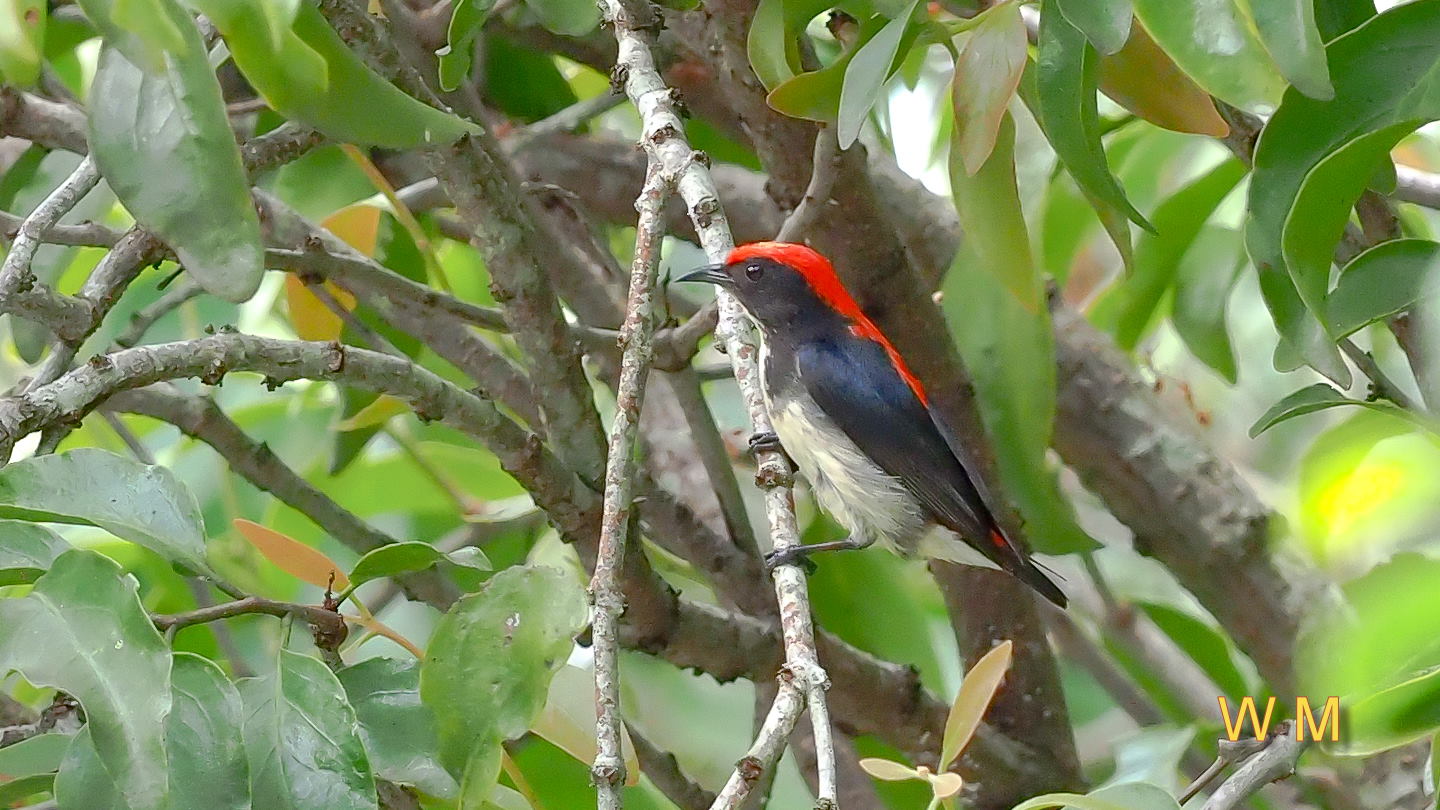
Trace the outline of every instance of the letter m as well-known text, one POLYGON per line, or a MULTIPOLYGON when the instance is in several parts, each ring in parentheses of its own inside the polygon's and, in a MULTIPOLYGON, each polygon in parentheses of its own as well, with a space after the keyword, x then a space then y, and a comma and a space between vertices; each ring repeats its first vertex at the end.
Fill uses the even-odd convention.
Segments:
POLYGON ((1297 741, 1304 741, 1307 737, 1306 729, 1309 729, 1309 738, 1316 741, 1323 741, 1326 727, 1330 727, 1330 742, 1339 742, 1340 724, 1339 700, 1337 696, 1328 697, 1323 704, 1324 707, 1318 727, 1308 698, 1300 695, 1296 703, 1296 712, 1297 720, 1296 737, 1297 741))

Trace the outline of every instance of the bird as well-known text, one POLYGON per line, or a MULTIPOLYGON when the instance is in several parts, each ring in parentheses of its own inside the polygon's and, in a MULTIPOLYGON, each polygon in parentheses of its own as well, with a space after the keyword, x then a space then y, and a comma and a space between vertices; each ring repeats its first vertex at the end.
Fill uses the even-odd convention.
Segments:
POLYGON ((1012 575, 1063 609, 1067 598, 1028 552, 999 526, 982 480, 966 468, 953 434, 931 408, 928 393, 894 345, 861 309, 824 255, 801 243, 765 241, 736 246, 722 263, 701 267, 676 280, 714 284, 732 293, 761 333, 761 386, 774 433, 752 436, 751 448, 782 448, 810 485, 820 505, 849 532, 845 539, 799 546, 766 557, 770 569, 822 551, 865 548, 878 542, 904 556, 920 555, 965 562, 988 562, 1012 575), (963 547, 950 535, 933 531, 937 524, 964 541, 963 547), (966 545, 980 554, 961 553, 966 545))

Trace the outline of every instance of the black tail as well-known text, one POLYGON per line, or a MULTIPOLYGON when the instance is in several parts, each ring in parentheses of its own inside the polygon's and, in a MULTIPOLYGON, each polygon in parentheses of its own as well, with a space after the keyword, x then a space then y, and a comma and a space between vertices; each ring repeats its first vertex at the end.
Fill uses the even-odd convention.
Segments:
POLYGON ((1063 609, 1067 607, 1068 599, 1064 593, 1045 571, 1037 561, 1026 558, 1018 570, 1009 571, 1018 579, 1037 591, 1049 601, 1063 609))
MULTIPOLYGON (((1064 593, 1049 576, 1055 573, 1046 569, 1023 549, 1013 542, 999 528, 992 528, 990 540, 996 554, 987 553, 987 555, 1009 573, 1038 592, 1048 600, 1062 609, 1067 607, 1068 600, 1064 593)), ((981 550, 989 552, 990 548, 981 550)))

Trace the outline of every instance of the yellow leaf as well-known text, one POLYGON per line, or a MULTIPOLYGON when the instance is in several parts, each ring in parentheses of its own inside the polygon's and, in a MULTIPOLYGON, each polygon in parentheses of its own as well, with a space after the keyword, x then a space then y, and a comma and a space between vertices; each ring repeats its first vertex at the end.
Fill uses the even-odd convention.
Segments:
POLYGON ((1010 664, 1013 645, 1007 640, 989 651, 974 665, 966 675, 947 719, 942 745, 941 770, 948 769, 969 742, 980 722, 1010 664))
POLYGON ((337 423, 336 430, 342 432, 358 430, 382 424, 397 415, 408 412, 409 408, 403 400, 387 395, 382 395, 367 406, 348 418, 337 423))
POLYGON ((963 787, 963 780, 960 775, 952 772, 946 772, 930 776, 930 781, 933 794, 936 798, 945 799, 957 795, 963 787))
MULTIPOLYGON (((589 767, 596 755, 596 722, 593 698, 594 692, 593 676, 589 671, 567 666, 558 671, 551 685, 545 706, 530 730, 589 767)), ((626 770, 626 786, 638 785, 641 771, 628 732, 622 724, 621 731, 622 754, 626 770)))
POLYGON ((348 578, 343 569, 325 554, 286 535, 248 520, 236 518, 233 522, 236 529, 263 555, 278 567, 305 582, 320 587, 332 587, 341 591, 349 585, 348 578))
MULTIPOLYGON (((285 289, 291 324, 297 336, 304 340, 321 341, 339 340, 344 324, 343 320, 323 302, 296 275, 287 275, 285 279, 285 289)), ((323 282, 324 287, 347 311, 355 307, 355 297, 329 282, 323 282)))
POLYGON ((376 250, 381 210, 373 206, 360 204, 354 204, 341 209, 332 214, 322 222, 322 226, 364 255, 372 257, 376 250))
POLYGON ((1117 54, 1099 59, 1099 87, 1106 95, 1134 114, 1160 127, 1179 132, 1221 137, 1229 133, 1229 126, 1216 110, 1212 97, 1187 77, 1151 38, 1139 21, 1134 19, 1130 38, 1117 54))
POLYGON ((912 779, 924 779, 915 769, 884 758, 861 758, 858 763, 864 771, 875 778, 886 781, 900 781, 912 779))

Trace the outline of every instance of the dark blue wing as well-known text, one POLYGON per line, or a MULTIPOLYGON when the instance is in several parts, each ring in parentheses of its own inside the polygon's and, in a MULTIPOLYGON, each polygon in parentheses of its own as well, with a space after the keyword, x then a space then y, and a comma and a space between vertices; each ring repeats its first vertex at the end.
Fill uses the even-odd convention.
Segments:
POLYGON ((987 499, 966 470, 951 439, 896 370, 883 346, 858 336, 842 344, 820 341, 810 342, 795 350, 800 381, 813 400, 867 456, 904 485, 939 523, 961 535, 975 549, 1062 608, 1067 597, 1031 559, 1025 550, 1010 540, 999 527, 987 505, 987 499))
POLYGON ((929 412, 895 369, 885 349, 874 341, 857 337, 840 344, 820 341, 808 342, 795 350, 800 380, 813 400, 867 456, 904 485, 939 523, 984 547, 995 523, 973 482, 931 419, 929 412))

